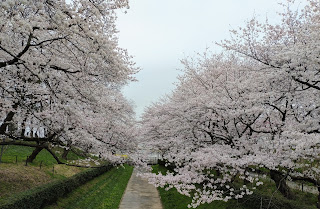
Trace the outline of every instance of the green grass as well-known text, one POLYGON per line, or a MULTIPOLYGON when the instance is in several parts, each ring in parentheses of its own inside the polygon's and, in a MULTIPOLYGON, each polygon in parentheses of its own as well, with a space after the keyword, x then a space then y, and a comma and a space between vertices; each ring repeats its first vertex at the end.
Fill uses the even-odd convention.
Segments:
POLYGON ((100 209, 98 208, 116 209, 118 208, 122 197, 133 170, 133 167, 125 165, 125 168, 120 167, 118 168, 114 168, 98 177, 92 180, 81 186, 69 194, 67 197, 59 199, 56 204, 46 207, 48 209, 79 209, 83 208, 88 209, 100 209))
MULTIPOLYGON (((9 145, 3 154, 2 159, 3 164, 4 163, 16 163, 16 158, 18 162, 25 162, 27 158, 28 155, 29 157, 35 148, 22 146, 15 146, 11 145, 10 147, 9 145)), ((53 157, 47 150, 43 149, 36 157, 36 159, 29 165, 39 165, 42 160, 42 165, 46 166, 50 166, 58 163, 56 161, 53 157)), ((73 160, 84 159, 84 157, 76 155, 76 154, 71 151, 68 154, 68 160, 73 160)), ((62 152, 63 154, 63 149, 61 148, 53 148, 52 151, 54 151, 61 161, 66 162, 66 161, 61 158, 62 152)))
MULTIPOLYGON (((34 148, 30 147, 20 146, 6 146, 5 150, 2 157, 2 163, 0 163, 0 202, 4 201, 7 198, 18 193, 23 192, 32 188, 49 182, 56 179, 62 179, 71 176, 84 170, 86 168, 81 168, 68 166, 64 165, 58 165, 56 161, 52 156, 47 150, 42 150, 37 156, 33 163, 28 163, 28 166, 25 166, 25 162, 27 157, 33 152, 34 148), (40 162, 41 164, 41 170, 40 167, 40 162)), ((83 159, 83 157, 79 156, 72 152, 69 152, 68 159, 72 160, 83 159)), ((54 148, 53 151, 60 157, 64 150, 60 148, 54 148)))
MULTIPOLYGON (((181 194, 174 188, 167 191, 163 188, 158 188, 159 193, 161 197, 162 204, 164 209, 184 209, 188 208, 187 205, 190 204, 192 199, 189 197, 185 196, 181 194)), ((235 202, 234 200, 227 202, 220 201, 216 201, 212 203, 208 204, 204 204, 198 207, 200 209, 224 209, 231 208, 227 206, 229 206, 235 202)), ((167 170, 164 166, 156 165, 154 166, 153 167, 153 172, 155 173, 162 172, 162 174, 165 174, 167 170)))
MULTIPOLYGON (((26 158, 33 152, 34 148, 22 146, 7 146, 2 157, 2 163, 0 163, 0 203, 13 196, 21 192, 24 192, 34 187, 46 184, 54 180, 67 178, 86 169, 87 168, 82 168, 58 164, 51 154, 47 150, 43 149, 32 163, 28 163, 28 166, 25 166, 26 158)), ((80 199, 77 195, 70 205, 66 204, 71 200, 67 200, 67 203, 60 203, 64 206, 56 206, 59 208, 116 208, 119 204, 124 190, 131 175, 133 168, 127 166, 126 169, 118 168, 106 173, 94 180, 95 184, 85 186, 83 191, 79 190, 82 194, 80 199)), ((85 158, 74 153, 71 150, 68 154, 68 159, 69 163, 77 163, 72 160, 81 160, 85 158)), ((55 147, 52 150, 60 159, 64 149, 55 147)), ((83 163, 96 166, 93 161, 89 162, 83 160, 83 163)), ((88 158, 97 160, 97 157, 89 156, 88 158)), ((81 150, 76 150, 77 154, 81 152, 81 150)), ((106 163, 103 161, 98 161, 102 164, 106 163)))
POLYGON ((261 198, 265 207, 270 204, 270 208, 279 208, 279 205, 282 205, 281 208, 292 209, 290 208, 301 209, 316 209, 317 196, 313 194, 292 189, 291 190, 293 194, 294 198, 293 200, 289 200, 284 197, 277 189, 275 183, 271 179, 267 180, 263 180, 264 184, 262 186, 258 187, 254 194, 250 196, 246 196, 242 201, 241 199, 242 205, 246 205, 250 209, 260 204, 261 204, 261 198))
MULTIPOLYGON (((236 200, 230 200, 227 202, 219 201, 215 201, 209 204, 203 204, 196 208, 201 209, 255 209, 260 208, 262 199, 262 208, 268 208, 269 202, 271 202, 269 209, 277 208, 282 209, 286 208, 287 209, 316 209, 316 205, 317 199, 316 195, 295 190, 292 190, 294 194, 295 198, 294 200, 288 200, 282 196, 280 192, 276 191, 275 185, 273 181, 265 180, 263 186, 257 187, 259 188, 255 190, 253 195, 246 196, 238 201, 236 200)), ((191 197, 184 196, 177 192, 174 188, 167 191, 163 188, 158 188, 159 193, 161 197, 162 204, 164 209, 186 209, 188 204, 191 203, 191 197)), ((162 174, 166 174, 167 168, 158 164, 153 167, 153 172, 156 173, 162 172, 162 174)))

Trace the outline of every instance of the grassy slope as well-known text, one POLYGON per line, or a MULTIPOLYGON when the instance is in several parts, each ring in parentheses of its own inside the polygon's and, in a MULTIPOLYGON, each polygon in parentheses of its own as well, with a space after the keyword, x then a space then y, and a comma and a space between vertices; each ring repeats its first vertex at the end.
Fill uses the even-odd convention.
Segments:
POLYGON ((105 208, 110 209, 118 209, 121 199, 131 175, 133 170, 133 167, 125 165, 125 168, 114 168, 106 173, 88 182, 82 186, 70 193, 67 197, 59 199, 56 204, 47 207, 47 209, 79 209, 83 208, 88 209, 92 208, 93 209, 105 208))
MULTIPOLYGON (((263 208, 267 208, 269 203, 270 197, 272 197, 270 207, 268 208, 279 208, 279 206, 275 206, 274 202, 275 203, 282 203, 288 207, 286 208, 290 208, 289 204, 295 206, 302 209, 315 209, 316 200, 316 196, 309 193, 305 193, 297 191, 293 191, 295 195, 295 200, 291 201, 284 198, 276 189, 274 183, 270 181, 266 181, 263 186, 260 186, 258 190, 252 196, 248 196, 240 201, 232 200, 227 202, 219 201, 215 201, 209 204, 205 204, 198 207, 198 209, 253 209, 260 208, 261 200, 262 199, 263 208)), ((163 188, 158 188, 161 198, 164 209, 185 209, 190 202, 191 204, 191 198, 182 195, 175 190, 177 189, 171 189, 167 191, 163 188)), ((164 166, 157 165, 153 167, 155 173, 162 172, 164 175, 167 170, 164 166)))
MULTIPOLYGON (((3 155, 2 159, 2 163, 0 163, 0 202, 12 195, 29 189, 36 186, 47 183, 55 179, 65 178, 73 175, 83 170, 83 168, 72 167, 63 165, 57 165, 55 160, 50 154, 47 150, 42 150, 38 155, 34 162, 29 164, 25 167, 25 161, 27 156, 31 154, 34 148, 18 146, 8 146, 3 155), (42 166, 40 170, 40 163, 42 160, 42 166), (17 164, 16 161, 16 155, 17 157, 17 164), (54 175, 53 172, 53 166, 54 168, 54 175)), ((74 153, 70 152, 69 159, 73 159, 75 160, 81 158, 81 157, 75 155, 74 153)), ((57 151, 62 153, 62 150, 55 150, 57 151)))
MULTIPOLYGON (((2 158, 2 162, 7 163, 15 163, 16 161, 16 155, 17 157, 18 162, 25 162, 27 156, 31 155, 31 154, 34 149, 35 148, 30 147, 16 146, 8 146, 8 147, 5 151, 2 158)), ((37 156, 33 163, 30 165, 38 165, 42 161, 44 166, 50 166, 56 164, 57 164, 56 161, 47 150, 42 150, 37 156)), ((68 155, 68 159, 71 160, 76 160, 84 158, 76 155, 72 152, 71 151, 68 155)), ((62 149, 56 148, 52 150, 55 151, 58 156, 62 153, 62 149)))

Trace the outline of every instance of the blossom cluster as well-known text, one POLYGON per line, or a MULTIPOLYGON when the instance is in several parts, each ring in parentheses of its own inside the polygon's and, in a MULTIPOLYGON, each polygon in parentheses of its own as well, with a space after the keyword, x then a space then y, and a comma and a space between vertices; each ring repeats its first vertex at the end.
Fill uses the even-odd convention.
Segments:
POLYGON ((73 0, 69 1, 35 0, 26 1, 14 0, 5 0, 0 2, 0 115, 1 126, 0 135, 15 140, 35 141, 43 147, 48 148, 47 143, 56 144, 68 147, 75 146, 90 152, 95 152, 107 158, 112 153, 122 149, 129 149, 134 145, 130 140, 132 131, 134 114, 132 106, 121 93, 122 86, 133 80, 133 75, 138 71, 125 49, 118 48, 117 31, 115 25, 116 15, 115 10, 121 8, 128 7, 128 0, 115 0, 95 1, 73 0), (41 130, 42 134, 38 137, 37 130, 41 130))
POLYGON ((180 193, 193 197, 190 207, 196 207, 201 204, 219 200, 238 199, 250 194, 262 183, 259 178, 251 175, 256 170, 265 169, 282 173, 293 178, 300 176, 318 181, 320 175, 318 165, 312 164, 313 160, 319 158, 320 150, 320 55, 320 6, 317 0, 309 0, 305 8, 297 11, 292 11, 290 6, 285 7, 285 12, 281 13, 282 21, 278 24, 261 23, 255 19, 248 21, 246 27, 231 31, 232 35, 231 40, 225 40, 218 44, 224 48, 224 53, 216 54, 207 51, 195 58, 182 59, 184 66, 184 74, 180 76, 175 90, 160 101, 150 106, 143 115, 141 133, 144 143, 159 150, 171 169, 166 175, 149 173, 145 174, 153 185, 169 188, 175 187, 180 193), (243 185, 239 186, 233 182, 243 179, 243 185))

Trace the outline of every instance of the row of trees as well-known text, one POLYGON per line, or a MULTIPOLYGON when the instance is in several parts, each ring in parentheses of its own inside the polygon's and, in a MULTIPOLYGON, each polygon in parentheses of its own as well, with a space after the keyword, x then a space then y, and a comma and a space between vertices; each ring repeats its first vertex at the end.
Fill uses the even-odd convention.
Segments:
MULTIPOLYGON (((308 4, 301 10, 292 10, 293 1, 289 0, 284 6, 285 10, 281 14, 281 22, 277 24, 261 23, 254 18, 247 23, 245 27, 231 31, 232 39, 217 43, 225 49, 222 54, 214 54, 207 51, 197 57, 183 60, 184 72, 172 94, 165 97, 159 102, 149 107, 143 115, 141 133, 145 143, 160 150, 167 163, 174 166, 174 170, 166 175, 146 174, 151 182, 157 186, 175 187, 180 193, 194 197, 190 207, 196 207, 201 204, 219 200, 237 199, 252 193, 256 187, 263 183, 252 173, 266 168, 282 194, 288 198, 294 198, 286 184, 286 179, 305 180, 317 186, 320 192, 319 169, 320 139, 320 5, 317 0, 308 0, 308 4), (245 181, 241 188, 235 186, 234 181, 239 178, 245 181), (250 182, 254 185, 249 187, 245 182, 250 182)), ((317 208, 320 208, 320 194, 317 208)))
POLYGON ((127 150, 136 145, 131 140, 134 117, 132 106, 124 97, 121 92, 121 87, 129 82, 134 80, 133 76, 137 70, 126 51, 118 47, 117 32, 115 25, 116 14, 114 10, 128 7, 128 0, 39 0, 26 1, 16 0, 5 0, 0 2, 0 118, 0 135, 3 140, 0 145, 16 145, 36 147, 28 161, 33 160, 42 149, 46 149, 55 157, 58 162, 62 163, 51 149, 52 145, 64 146, 67 150, 75 146, 89 152, 97 153, 102 157, 116 163, 118 159, 113 154, 119 150, 127 150))

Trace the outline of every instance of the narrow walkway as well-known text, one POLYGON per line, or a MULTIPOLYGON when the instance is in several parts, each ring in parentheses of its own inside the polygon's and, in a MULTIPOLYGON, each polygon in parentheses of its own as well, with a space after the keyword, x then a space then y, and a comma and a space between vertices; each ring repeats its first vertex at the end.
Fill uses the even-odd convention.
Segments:
POLYGON ((137 174, 137 169, 135 168, 129 181, 121 202, 120 205, 119 209, 162 209, 162 205, 160 199, 157 189, 146 180, 136 176, 137 174))

